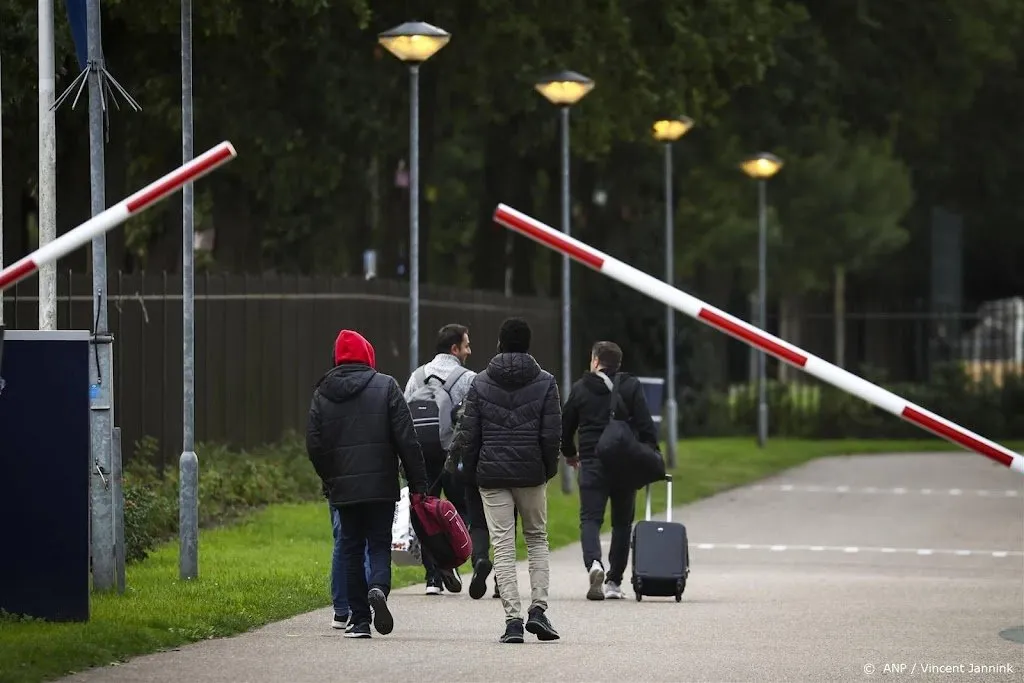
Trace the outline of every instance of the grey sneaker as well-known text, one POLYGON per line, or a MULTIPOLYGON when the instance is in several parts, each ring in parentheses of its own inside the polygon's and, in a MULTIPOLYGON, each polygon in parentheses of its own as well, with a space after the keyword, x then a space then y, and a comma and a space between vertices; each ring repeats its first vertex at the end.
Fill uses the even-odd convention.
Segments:
POLYGON ((590 586, 586 595, 588 600, 605 600, 605 593, 603 587, 605 579, 605 571, 600 562, 595 560, 591 565, 588 574, 589 574, 590 586))
POLYGON ((604 586, 604 595, 606 599, 623 599, 624 597, 620 584, 612 581, 607 581, 604 586))

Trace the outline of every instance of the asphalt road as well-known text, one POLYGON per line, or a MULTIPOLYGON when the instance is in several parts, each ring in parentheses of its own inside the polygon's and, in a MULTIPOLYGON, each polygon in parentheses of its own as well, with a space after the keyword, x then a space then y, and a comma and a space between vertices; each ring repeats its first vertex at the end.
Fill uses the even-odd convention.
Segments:
MULTIPOLYGON (((941 681, 1024 681, 1024 645, 999 633, 1024 626, 1024 478, 979 456, 959 453, 841 457, 816 461, 747 487, 739 488, 673 511, 673 519, 687 524, 691 546, 691 575, 682 604, 668 598, 594 602, 584 599, 587 583, 578 545, 553 552, 549 616, 563 638, 553 643, 498 644, 504 621, 499 601, 488 596, 476 602, 465 594, 425 597, 422 585, 394 592, 389 602, 397 624, 392 634, 354 641, 329 628, 330 610, 315 611, 233 638, 208 641, 74 676, 64 680, 143 683, 401 681, 854 681, 909 679, 941 681)), ((520 572, 521 593, 529 594, 525 565, 520 572)))

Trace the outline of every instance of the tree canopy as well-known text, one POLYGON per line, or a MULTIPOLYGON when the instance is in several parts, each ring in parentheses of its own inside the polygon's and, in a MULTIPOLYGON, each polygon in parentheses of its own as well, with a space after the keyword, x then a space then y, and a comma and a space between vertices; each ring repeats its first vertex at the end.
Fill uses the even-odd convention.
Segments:
MULTIPOLYGON (((1024 210, 1014 190, 1024 171, 1024 126, 1013 105, 1024 100, 1024 5, 1017 0, 941 0, 919 5, 865 0, 616 0, 407 2, 356 0, 213 0, 193 5, 196 151, 230 138, 240 158, 196 188, 196 230, 215 229, 215 247, 203 267, 233 271, 360 272, 363 249, 378 249, 381 277, 397 277, 407 253, 408 192, 401 180, 409 162, 409 70, 375 43, 378 32, 415 17, 450 30, 452 41, 421 68, 422 274, 431 282, 500 289, 508 264, 516 292, 557 294, 555 258, 517 237, 506 265, 506 236, 489 219, 500 200, 559 225, 558 111, 533 89, 536 78, 564 68, 593 77, 597 87, 571 110, 573 233, 652 272, 663 273, 663 195, 661 151, 649 137, 653 120, 686 113, 697 126, 674 146, 677 278, 722 306, 753 287, 756 263, 756 191, 737 163, 751 151, 773 151, 786 163, 769 185, 772 297, 827 292, 835 268, 908 294, 926 285, 899 280, 902 266, 917 262, 931 207, 941 205, 966 217, 966 253, 1002 266, 966 276, 977 297, 1024 289, 1024 210)), ((141 113, 111 109, 107 162, 107 199, 112 201, 178 164, 181 158, 180 17, 178 4, 103 1, 103 43, 108 68, 144 107, 141 113)), ((36 179, 36 2, 0 0, 7 253, 16 255, 30 248, 20 222, 30 212, 36 179)), ((112 268, 176 269, 180 260, 180 204, 169 202, 124 226, 112 268)), ((59 217, 62 231, 84 219, 88 210, 86 107, 58 110, 59 217)), ((79 73, 66 19, 57 8, 58 94, 79 73)), ((613 284, 594 278, 578 296, 586 311, 610 299, 613 284)))

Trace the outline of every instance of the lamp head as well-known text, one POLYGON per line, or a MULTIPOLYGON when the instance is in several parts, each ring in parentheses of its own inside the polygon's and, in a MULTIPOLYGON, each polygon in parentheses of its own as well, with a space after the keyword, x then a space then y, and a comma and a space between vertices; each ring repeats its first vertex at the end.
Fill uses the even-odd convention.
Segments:
POLYGON ((564 106, 572 106, 580 100, 594 88, 595 84, 593 80, 576 72, 570 71, 562 71, 537 81, 534 88, 553 104, 564 106))
POLYGON ((693 120, 685 116, 679 116, 677 117, 659 120, 654 123, 652 127, 652 135, 657 140, 665 142, 672 142, 678 140, 690 130, 694 124, 693 120))
POLYGON ((770 153, 762 152, 749 157, 740 164, 741 168, 749 177, 760 180, 765 180, 770 178, 776 174, 783 166, 782 160, 776 156, 770 153))
POLYGON ((379 34, 378 39, 379 44, 401 60, 405 62, 417 63, 424 62, 435 54, 449 42, 451 35, 442 29, 425 22, 407 22, 379 34))

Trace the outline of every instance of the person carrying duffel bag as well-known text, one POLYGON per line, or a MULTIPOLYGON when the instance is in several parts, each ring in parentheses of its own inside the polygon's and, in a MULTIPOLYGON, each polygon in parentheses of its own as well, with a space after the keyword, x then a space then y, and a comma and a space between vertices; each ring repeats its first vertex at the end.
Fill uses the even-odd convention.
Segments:
POLYGON ((588 600, 622 599, 621 584, 628 560, 637 491, 648 483, 665 478, 664 462, 658 449, 657 432, 638 378, 620 370, 623 355, 620 347, 612 341, 598 341, 592 348, 590 369, 573 385, 563 410, 562 452, 570 464, 579 469, 578 482, 580 501, 580 538, 584 565, 589 577, 588 600), (612 534, 607 571, 602 560, 600 530, 610 501, 612 534))

